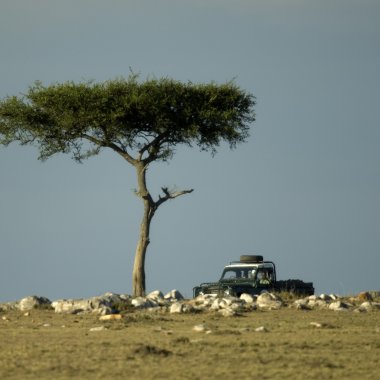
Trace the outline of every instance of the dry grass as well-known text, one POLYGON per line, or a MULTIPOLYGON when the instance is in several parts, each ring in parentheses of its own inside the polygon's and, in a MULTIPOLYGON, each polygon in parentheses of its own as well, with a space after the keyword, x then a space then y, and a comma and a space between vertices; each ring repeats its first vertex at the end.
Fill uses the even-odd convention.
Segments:
POLYGON ((28 317, 20 312, 0 312, 0 379, 151 379, 341 379, 377 379, 380 366, 380 312, 363 313, 345 312, 335 312, 327 310, 302 311, 285 308, 277 311, 255 311, 244 314, 240 317, 226 318, 213 314, 187 314, 176 315, 157 313, 130 312, 120 321, 101 322, 94 315, 62 315, 46 310, 33 310, 28 317), (211 333, 198 333, 192 330, 193 326, 204 323, 211 333), (90 332, 91 327, 104 326, 106 330, 90 332), (266 326, 267 332, 255 332, 255 327, 266 326), (315 327, 311 322, 318 322, 323 327, 315 327))

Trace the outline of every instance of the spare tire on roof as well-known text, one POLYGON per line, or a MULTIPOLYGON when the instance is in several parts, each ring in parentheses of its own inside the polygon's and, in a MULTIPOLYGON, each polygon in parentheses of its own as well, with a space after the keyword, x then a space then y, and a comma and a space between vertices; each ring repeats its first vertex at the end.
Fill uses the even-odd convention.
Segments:
POLYGON ((263 256, 259 255, 241 255, 240 258, 240 262, 248 263, 252 263, 263 262, 263 256))

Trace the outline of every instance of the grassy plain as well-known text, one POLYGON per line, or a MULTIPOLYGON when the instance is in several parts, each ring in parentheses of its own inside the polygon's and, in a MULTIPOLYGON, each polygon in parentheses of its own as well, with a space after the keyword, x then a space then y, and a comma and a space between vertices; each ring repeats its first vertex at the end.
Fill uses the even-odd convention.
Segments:
POLYGON ((307 311, 284 308, 279 310, 246 312, 237 317, 222 317, 215 313, 183 314, 129 312, 122 320, 103 322, 93 315, 65 315, 46 310, 32 310, 28 316, 16 311, 0 313, 0 379, 50 379, 217 379, 380 379, 380 312, 356 313, 352 311, 336 312, 329 310, 313 310, 307 311), (211 333, 193 331, 193 325, 204 324, 211 333), (102 331, 89 331, 92 327, 105 327, 102 331), (266 332, 256 332, 255 328, 265 326, 266 332), (313 323, 318 323, 322 327, 316 327, 313 323))

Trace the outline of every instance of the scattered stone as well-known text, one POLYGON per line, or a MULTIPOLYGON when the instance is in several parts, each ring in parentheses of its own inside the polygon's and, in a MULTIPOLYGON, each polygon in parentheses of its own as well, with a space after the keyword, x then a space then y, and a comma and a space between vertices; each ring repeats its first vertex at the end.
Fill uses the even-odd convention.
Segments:
POLYGON ((51 304, 54 309, 56 313, 67 313, 71 314, 86 313, 92 313, 100 315, 105 315, 112 314, 116 311, 112 307, 113 304, 119 303, 127 300, 125 296, 121 296, 113 293, 106 293, 104 295, 87 299, 66 299, 54 301, 51 304))
POLYGON ((183 303, 177 302, 173 303, 170 307, 169 311, 171 312, 169 313, 182 313, 184 308, 184 307, 183 303))
POLYGON ((196 325, 193 327, 193 331, 198 332, 204 332, 206 331, 206 327, 205 324, 198 324, 200 325, 196 325))
POLYGON ((158 290, 157 290, 150 292, 146 297, 146 298, 156 300, 156 301, 160 300, 164 298, 164 296, 162 292, 158 290))
POLYGON ((298 299, 293 302, 294 307, 297 309, 302 309, 306 308, 310 309, 310 307, 308 305, 308 299, 298 299))
POLYGON ((295 304, 295 308, 298 310, 307 310, 307 311, 311 310, 311 307, 309 305, 301 303, 297 304, 295 304))
POLYGON ((51 305, 51 301, 47 298, 45 297, 29 296, 22 299, 18 302, 18 309, 21 311, 26 311, 34 309, 37 307, 45 305, 51 305))
POLYGON ((363 302, 356 310, 360 312, 368 312, 372 311, 376 309, 380 309, 380 303, 371 302, 367 301, 368 302, 363 302))
POLYGON ((131 304, 136 308, 145 309, 153 307, 157 307, 159 306, 157 302, 152 299, 148 299, 144 297, 137 297, 133 299, 132 298, 131 304))
POLYGON ((359 312, 368 312, 373 310, 371 302, 364 302, 354 311, 359 312))
POLYGON ((191 303, 185 303, 183 304, 183 308, 182 312, 186 313, 197 312, 198 310, 198 309, 194 307, 191 303))
POLYGON ((341 301, 336 301, 332 303, 327 307, 331 310, 338 311, 347 311, 348 309, 348 305, 341 301))
POLYGON ((258 332, 268 332, 268 329, 263 326, 261 326, 257 328, 253 331, 258 332))
POLYGON ((226 308, 218 310, 218 313, 225 317, 232 317, 237 315, 237 313, 233 308, 229 307, 230 308, 226 308))
POLYGON ((110 314, 108 315, 104 315, 99 317, 99 320, 102 321, 120 320, 122 319, 122 315, 120 314, 110 314))
POLYGON ((99 326, 101 327, 94 327, 89 329, 90 332, 96 332, 105 330, 107 329, 103 326, 99 326))
POLYGON ((213 310, 218 311, 222 309, 228 309, 236 311, 242 309, 246 302, 242 299, 234 297, 225 297, 223 298, 215 298, 211 304, 209 309, 213 310))
POLYGON ((45 327, 49 327, 52 326, 48 323, 46 323, 41 326, 45 327))
POLYGON ((222 303, 222 299, 218 298, 216 298, 212 303, 210 307, 211 310, 219 310, 222 306, 221 307, 222 303))
POLYGON ((184 298, 180 292, 177 290, 175 289, 171 291, 164 296, 164 299, 171 300, 178 300, 176 301, 184 300, 184 298))
POLYGON ((240 299, 245 301, 248 304, 252 304, 255 300, 253 296, 249 294, 245 293, 243 293, 242 295, 241 293, 240 299))
POLYGON ((6 316, 2 316, 2 320, 5 321, 10 321, 10 319, 6 316))
MULTIPOLYGON (((202 294, 190 300, 185 300, 180 292, 174 289, 165 295, 159 290, 152 291, 145 297, 132 298, 131 296, 115 294, 110 292, 103 295, 86 299, 63 299, 52 302, 44 297, 30 296, 17 301, 0 304, 0 311, 5 312, 13 310, 25 311, 24 316, 29 318, 31 309, 50 306, 58 313, 92 313, 107 317, 99 320, 107 321, 116 320, 122 318, 118 309, 132 305, 136 308, 146 311, 162 313, 167 312, 173 313, 206 312, 212 310, 226 317, 234 316, 241 312, 245 312, 258 309, 275 310, 284 306, 283 300, 276 294, 265 292, 257 296, 245 293, 238 298, 230 296, 219 297, 215 294, 202 294)), ((336 311, 343 311, 352 310, 356 312, 369 312, 380 308, 380 303, 376 302, 380 296, 380 292, 360 292, 357 296, 349 298, 343 298, 334 294, 313 295, 293 301, 289 306, 298 310, 325 309, 336 311)))
POLYGON ((323 324, 318 322, 310 322, 310 325, 317 328, 322 328, 323 326, 323 324))
POLYGON ((204 294, 200 295, 199 295, 191 301, 195 306, 199 308, 204 309, 212 305, 212 304, 217 297, 217 295, 215 294, 204 294))
POLYGON ((283 302, 280 297, 272 293, 267 292, 259 295, 256 302, 257 302, 257 306, 262 309, 268 309, 270 310, 282 308, 283 302))
POLYGON ((315 301, 314 306, 319 308, 322 309, 328 308, 329 306, 328 302, 321 299, 319 299, 315 301))

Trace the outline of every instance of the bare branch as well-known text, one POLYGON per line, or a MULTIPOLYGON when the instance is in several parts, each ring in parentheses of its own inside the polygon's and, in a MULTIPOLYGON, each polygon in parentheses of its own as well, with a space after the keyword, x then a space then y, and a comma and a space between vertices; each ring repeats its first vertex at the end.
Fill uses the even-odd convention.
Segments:
POLYGON ((156 209, 157 208, 162 204, 170 199, 174 199, 178 197, 183 195, 188 194, 194 191, 194 189, 183 190, 179 191, 171 192, 166 187, 162 187, 162 190, 164 194, 164 196, 159 196, 159 200, 155 202, 156 209))

